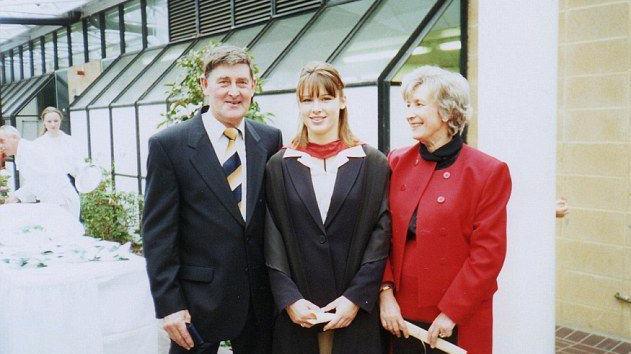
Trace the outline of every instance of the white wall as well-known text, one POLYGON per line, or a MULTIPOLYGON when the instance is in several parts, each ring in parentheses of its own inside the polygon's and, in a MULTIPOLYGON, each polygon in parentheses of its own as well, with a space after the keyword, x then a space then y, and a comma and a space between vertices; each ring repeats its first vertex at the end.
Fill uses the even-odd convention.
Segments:
POLYGON ((114 154, 114 161, 115 171, 117 174, 138 175, 137 156, 138 152, 136 142, 136 128, 135 111, 134 107, 121 107, 112 109, 113 136, 114 154))
POLYGON ((554 241, 555 235, 554 212, 556 149, 556 105, 558 25, 558 1, 479 1, 478 17, 478 140, 480 149, 509 163, 513 182, 513 191, 509 205, 508 256, 499 281, 500 290, 495 298, 494 353, 503 354, 538 353, 555 353, 554 283, 555 277, 554 241))
POLYGON ((90 131, 92 159, 93 163, 109 171, 111 170, 111 143, 110 134, 109 113, 109 109, 90 109, 90 131))
POLYGON ((157 126, 164 118, 161 114, 166 111, 166 104, 154 104, 156 105, 139 106, 138 116, 139 116, 140 151, 141 157, 141 175, 146 178, 146 162, 148 154, 148 139, 159 130, 157 126))
POLYGON ((81 156, 88 156, 88 131, 87 124, 86 113, 83 109, 82 111, 70 111, 71 136, 77 141, 77 145, 82 149, 81 156))

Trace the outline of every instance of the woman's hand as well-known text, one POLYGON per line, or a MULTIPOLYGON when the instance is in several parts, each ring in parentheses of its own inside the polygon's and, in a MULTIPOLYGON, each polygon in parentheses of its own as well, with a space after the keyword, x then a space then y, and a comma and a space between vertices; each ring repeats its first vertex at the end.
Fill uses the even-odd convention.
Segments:
POLYGON ((308 320, 317 318, 313 312, 320 311, 320 308, 316 305, 305 299, 301 299, 288 306, 287 305, 286 310, 290 318, 294 323, 302 327, 309 328, 313 326, 308 320))
POLYGON ((323 332, 331 329, 342 328, 347 327, 354 319, 359 309, 359 307, 344 296, 341 296, 336 299, 321 309, 324 313, 335 309, 335 314, 333 319, 323 328, 323 332))
POLYGON ((444 313, 440 313, 433 322, 428 331, 428 336, 430 347, 435 348, 438 337, 442 338, 451 336, 455 323, 446 315, 444 313))
POLYGON ((405 338, 409 338, 409 333, 403 318, 398 304, 396 300, 392 289, 387 289, 380 292, 380 315, 382 326, 394 335, 400 338, 402 333, 405 338))

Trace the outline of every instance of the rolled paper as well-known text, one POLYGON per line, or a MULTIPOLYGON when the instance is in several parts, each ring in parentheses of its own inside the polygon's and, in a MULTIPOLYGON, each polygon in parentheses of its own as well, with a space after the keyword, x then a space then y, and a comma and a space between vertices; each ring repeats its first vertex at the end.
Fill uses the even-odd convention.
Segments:
POLYGON ((333 319, 334 315, 333 313, 318 311, 312 311, 311 313, 316 317, 307 321, 313 325, 321 323, 325 323, 330 321, 333 319))
MULTIPOLYGON (((438 338, 437 343, 435 347, 449 354, 466 354, 467 351, 445 340, 438 338)), ((428 332, 425 330, 407 321, 405 321, 408 331, 412 337, 414 337, 426 343, 429 343, 428 336, 428 332)))

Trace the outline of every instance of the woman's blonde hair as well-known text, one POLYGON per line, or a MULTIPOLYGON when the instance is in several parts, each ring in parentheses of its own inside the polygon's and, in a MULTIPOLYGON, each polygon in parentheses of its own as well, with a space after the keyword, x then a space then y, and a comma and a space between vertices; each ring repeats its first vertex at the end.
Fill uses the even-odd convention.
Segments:
MULTIPOLYGON (((45 115, 50 113, 54 113, 58 114, 60 118, 60 122, 64 120, 64 116, 63 112, 59 109, 55 107, 50 106, 45 108, 42 112, 40 116, 40 119, 43 123, 45 115)), ((41 130, 39 135, 43 135, 47 130, 44 124, 42 124, 41 130)))
MULTIPOLYGON (((319 96, 321 90, 334 97, 344 97, 343 89, 345 85, 339 73, 335 67, 330 64, 323 62, 310 62, 304 66, 301 70, 296 92, 299 101, 304 98, 310 98, 314 96, 319 96)), ((348 109, 345 107, 339 111, 339 128, 338 135, 340 140, 349 147, 357 146, 360 142, 352 133, 348 122, 348 109)), ((302 119, 299 119, 299 125, 297 134, 292 138, 291 142, 292 148, 305 147, 309 141, 307 128, 302 119)))
POLYGON ((408 100, 415 90, 421 86, 425 86, 432 92, 433 100, 438 107, 439 114, 447 119, 450 136, 462 133, 470 117, 471 111, 469 93, 469 86, 467 81, 462 75, 434 66, 421 66, 408 74, 403 78, 401 89, 404 100, 408 100))

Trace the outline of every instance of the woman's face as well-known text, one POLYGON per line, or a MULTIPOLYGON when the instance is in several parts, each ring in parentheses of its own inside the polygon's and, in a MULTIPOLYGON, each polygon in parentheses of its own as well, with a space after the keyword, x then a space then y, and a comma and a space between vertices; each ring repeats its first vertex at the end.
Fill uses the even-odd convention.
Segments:
POLYGON ((339 139, 339 128, 340 110, 345 108, 345 98, 339 94, 334 96, 326 92, 325 88, 320 88, 318 95, 304 96, 300 98, 299 107, 301 118, 308 131, 309 141, 316 143, 327 143, 339 139))
POLYGON ((410 126, 413 138, 424 143, 427 142, 440 140, 445 137, 449 137, 449 131, 446 118, 441 117, 439 113, 438 108, 432 97, 432 93, 425 84, 414 89, 405 102, 406 106, 405 117, 410 126))
POLYGON ((54 112, 50 112, 50 113, 45 114, 43 121, 44 122, 44 126, 46 130, 54 134, 59 132, 61 122, 61 118, 58 114, 54 112))

